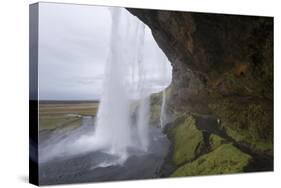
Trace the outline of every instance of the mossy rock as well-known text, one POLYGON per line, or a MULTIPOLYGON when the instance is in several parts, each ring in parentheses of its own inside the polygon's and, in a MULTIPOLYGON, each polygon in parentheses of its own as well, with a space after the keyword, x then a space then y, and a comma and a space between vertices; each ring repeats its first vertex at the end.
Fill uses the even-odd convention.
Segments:
POLYGON ((212 151, 216 149, 220 146, 225 142, 225 139, 224 139, 217 135, 213 134, 212 133, 209 137, 210 149, 212 151))
POLYGON ((160 120, 161 106, 162 105, 156 104, 152 105, 150 107, 150 120, 151 124, 155 124, 159 123, 160 120))
POLYGON ((225 129, 227 134, 237 142, 245 143, 249 145, 253 150, 260 151, 268 151, 270 155, 273 151, 273 144, 272 140, 260 140, 252 137, 248 130, 243 130, 235 129, 237 130, 227 127, 225 129))
POLYGON ((195 120, 192 116, 188 116, 185 120, 174 126, 171 131, 171 134, 173 146, 173 154, 172 158, 174 163, 177 165, 179 165, 192 160, 199 154, 201 150, 204 145, 203 135, 201 131, 197 129, 195 124, 195 120))
POLYGON ((267 151, 272 152, 273 148, 273 120, 272 113, 271 104, 256 100, 254 103, 252 98, 231 98, 222 98, 219 102, 208 105, 218 116, 221 120, 221 123, 225 130, 228 136, 232 138, 237 142, 241 142, 246 144, 254 150, 259 151, 267 151))
POLYGON ((163 92, 158 92, 160 93, 155 93, 151 95, 150 100, 150 123, 153 124, 160 124, 160 120, 161 108, 162 104, 163 92))
POLYGON ((242 152, 231 144, 224 144, 220 146, 215 150, 207 154, 203 155, 196 160, 190 163, 188 163, 178 168, 171 176, 173 177, 188 176, 201 175, 224 174, 243 172, 243 169, 248 165, 252 158, 249 155, 242 152))

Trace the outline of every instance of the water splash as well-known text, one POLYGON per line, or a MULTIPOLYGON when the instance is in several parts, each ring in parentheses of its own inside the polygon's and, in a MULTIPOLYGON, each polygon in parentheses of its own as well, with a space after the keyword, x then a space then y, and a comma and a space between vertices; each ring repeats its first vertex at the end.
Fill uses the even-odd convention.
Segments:
POLYGON ((137 116, 138 120, 137 123, 138 133, 140 144, 140 149, 144 150, 142 151, 146 151, 148 150, 149 142, 148 133, 149 125, 149 121, 150 113, 149 115, 150 109, 150 103, 149 97, 146 97, 142 99, 141 98, 140 103, 137 116))
MULTIPOLYGON (((111 154, 120 156, 122 159, 126 159, 128 148, 133 146, 131 127, 132 124, 130 108, 133 101, 134 97, 142 98, 144 93, 143 83, 142 70, 141 63, 142 65, 144 30, 145 27, 143 23, 139 21, 134 17, 127 16, 128 13, 121 9, 117 8, 111 9, 112 17, 112 25, 110 51, 109 58, 106 67, 106 71, 104 83, 104 92, 102 96, 97 116, 97 126, 95 134, 95 137, 101 137, 106 140, 111 154), (137 71, 140 74, 136 74, 137 71)), ((143 125, 147 126, 149 120, 146 120, 148 105, 147 100, 144 100, 141 104, 139 109, 138 128, 140 138, 142 145, 141 147, 147 147, 147 141, 142 141, 147 139, 147 129, 143 125)))
POLYGON ((55 134, 51 144, 45 148, 44 144, 41 146, 42 150, 40 156, 47 155, 46 159, 40 158, 41 163, 57 157, 68 157, 87 153, 91 152, 98 153, 102 152, 114 157, 104 161, 100 161, 101 166, 116 164, 123 164, 130 155, 141 154, 145 152, 154 152, 150 145, 153 141, 149 125, 150 107, 150 94, 159 92, 169 85, 171 81, 171 66, 166 57, 157 45, 153 38, 150 30, 136 17, 132 15, 125 9, 115 7, 110 9, 112 19, 110 47, 108 58, 105 70, 103 92, 101 98, 95 123, 95 125, 90 125, 93 119, 87 117, 83 117, 82 126, 70 133, 59 135, 55 134), (136 113, 136 120, 132 117, 136 113))

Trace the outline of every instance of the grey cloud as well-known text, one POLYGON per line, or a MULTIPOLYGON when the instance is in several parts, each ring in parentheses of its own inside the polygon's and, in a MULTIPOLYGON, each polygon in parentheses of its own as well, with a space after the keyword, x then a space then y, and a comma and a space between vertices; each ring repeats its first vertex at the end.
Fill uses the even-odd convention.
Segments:
MULTIPOLYGON (((102 82, 104 75, 104 68, 107 60, 107 56, 109 49, 110 32, 111 22, 110 13, 107 7, 50 3, 40 3, 39 13, 39 95, 40 99, 55 100, 95 100, 99 99, 102 92, 102 82)), ((147 33, 145 39, 145 55, 144 60, 146 61, 145 68, 149 85, 154 84, 151 88, 161 85, 161 79, 165 81, 163 77, 165 70, 159 70, 158 66, 156 62, 162 61, 166 64, 165 60, 159 59, 159 53, 162 53, 155 42, 149 30, 147 28, 147 33)))

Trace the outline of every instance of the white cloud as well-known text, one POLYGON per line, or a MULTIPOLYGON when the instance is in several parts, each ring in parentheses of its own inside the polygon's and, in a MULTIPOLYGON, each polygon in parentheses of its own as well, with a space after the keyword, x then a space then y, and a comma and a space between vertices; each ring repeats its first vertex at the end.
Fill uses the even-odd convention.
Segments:
MULTIPOLYGON (((102 82, 104 74, 104 68, 106 63, 109 47, 111 19, 110 13, 107 7, 68 4, 46 3, 40 3, 39 14, 39 98, 47 100, 98 100, 102 92, 102 82)), ((163 58, 162 52, 157 45, 153 38, 149 29, 146 29, 145 46, 144 56, 146 77, 149 83, 147 87, 156 88, 169 82, 172 78, 165 71, 171 72, 171 68, 167 60, 163 58), (159 70, 159 63, 167 63, 167 70, 159 70)))

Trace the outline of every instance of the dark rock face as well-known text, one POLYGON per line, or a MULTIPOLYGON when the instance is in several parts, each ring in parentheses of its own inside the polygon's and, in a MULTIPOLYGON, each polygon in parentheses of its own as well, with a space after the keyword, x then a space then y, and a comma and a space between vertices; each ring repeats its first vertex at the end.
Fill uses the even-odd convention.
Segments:
POLYGON ((173 68, 173 79, 168 104, 170 110, 176 114, 182 114, 189 113, 199 115, 210 115, 218 119, 219 123, 223 128, 228 136, 236 142, 244 145, 251 150, 255 152, 262 152, 272 156, 273 150, 273 18, 266 17, 244 16, 211 14, 156 10, 127 9, 151 28, 154 37, 159 46, 167 56, 172 64, 173 68))

